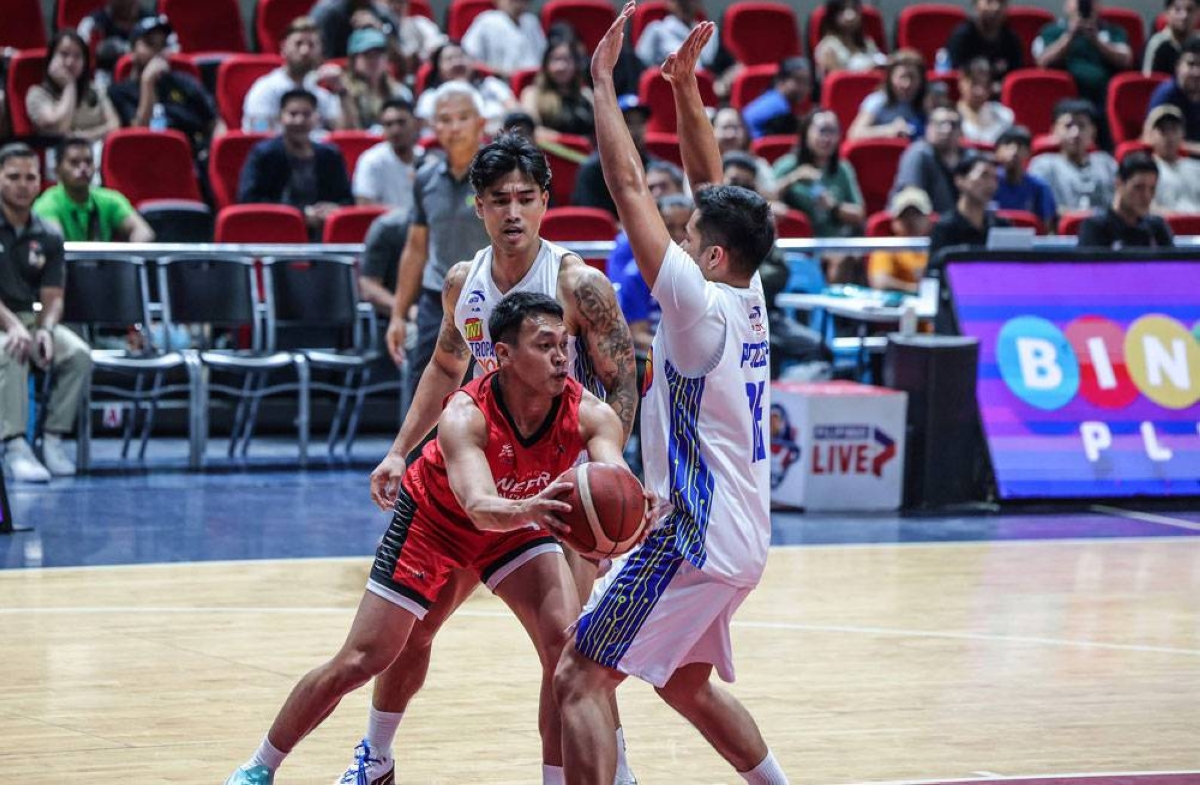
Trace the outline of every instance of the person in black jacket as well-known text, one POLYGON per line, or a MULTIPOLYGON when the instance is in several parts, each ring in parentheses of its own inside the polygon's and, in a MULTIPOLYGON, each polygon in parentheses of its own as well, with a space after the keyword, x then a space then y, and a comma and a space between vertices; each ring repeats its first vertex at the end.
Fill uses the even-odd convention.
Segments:
POLYGON ((1117 249, 1127 247, 1173 247, 1173 235, 1165 220, 1160 216, 1150 214, 1158 179, 1157 163, 1146 153, 1131 153, 1123 158, 1117 172, 1115 193, 1111 205, 1102 211, 1098 211, 1081 223, 1077 243, 1081 247, 1107 247, 1117 249))
POLYGON ((238 199, 240 203, 267 202, 291 205, 303 211, 311 236, 318 238, 324 222, 330 213, 339 206, 353 204, 349 177, 342 156, 334 146, 313 142, 310 135, 318 122, 317 99, 311 92, 301 89, 287 91, 280 100, 280 123, 283 131, 280 136, 260 143, 252 149, 242 170, 239 182, 238 199))

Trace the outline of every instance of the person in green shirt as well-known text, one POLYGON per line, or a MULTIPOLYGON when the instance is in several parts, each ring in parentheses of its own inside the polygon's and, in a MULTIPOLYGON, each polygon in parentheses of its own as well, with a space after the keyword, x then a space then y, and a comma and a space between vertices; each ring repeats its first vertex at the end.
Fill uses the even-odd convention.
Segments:
POLYGON ((860 232, 865 218, 864 201, 853 166, 838 156, 841 133, 836 114, 827 110, 819 110, 802 119, 796 150, 779 158, 774 167, 778 199, 788 206, 806 214, 817 238, 852 236, 860 232))
POLYGON ((33 213, 60 232, 66 241, 110 241, 152 242, 156 236, 148 223, 138 214, 125 196, 114 190, 91 185, 95 167, 91 143, 79 137, 68 137, 56 146, 56 170, 58 184, 46 190, 33 204, 33 213))

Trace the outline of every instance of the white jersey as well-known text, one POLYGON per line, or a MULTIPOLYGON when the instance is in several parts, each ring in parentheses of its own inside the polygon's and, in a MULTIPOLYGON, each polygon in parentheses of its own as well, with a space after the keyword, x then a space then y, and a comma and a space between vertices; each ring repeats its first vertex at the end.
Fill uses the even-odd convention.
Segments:
POLYGON ((711 577, 748 587, 757 583, 765 565, 770 536, 770 465, 766 438, 770 411, 769 342, 765 302, 760 280, 756 275, 750 288, 741 289, 705 280, 698 266, 678 245, 670 244, 652 293, 662 308, 662 321, 652 345, 652 365, 642 404, 642 440, 647 486, 659 497, 671 501, 674 510, 660 523, 679 555, 711 577))
MULTIPOLYGON (((505 295, 520 291, 537 292, 558 300, 558 278, 563 257, 570 252, 563 247, 542 239, 540 249, 531 267, 523 278, 506 292, 502 292, 497 288, 492 273, 493 249, 490 245, 478 252, 474 258, 455 306, 454 317, 455 325, 464 338, 475 361, 475 375, 480 376, 498 368, 488 324, 493 309, 505 295)), ((568 335, 568 367, 571 375, 593 394, 603 397, 604 392, 585 350, 578 346, 576 335, 568 335)))

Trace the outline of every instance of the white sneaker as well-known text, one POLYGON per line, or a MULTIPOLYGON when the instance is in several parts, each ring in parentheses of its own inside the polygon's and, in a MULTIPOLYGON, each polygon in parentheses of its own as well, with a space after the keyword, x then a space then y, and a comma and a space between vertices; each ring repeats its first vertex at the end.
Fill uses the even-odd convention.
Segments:
POLYGON ((354 760, 341 777, 333 785, 395 785, 395 760, 389 755, 384 755, 380 757, 373 757, 376 753, 369 745, 364 738, 362 743, 356 747, 354 760))
POLYGON ((63 446, 62 439, 60 435, 47 433, 43 439, 42 456, 44 465, 53 476, 74 476, 76 472, 75 464, 68 456, 63 446))
POLYGON ((40 483, 48 483, 51 477, 50 473, 37 459, 27 441, 23 438, 16 438, 7 442, 4 458, 4 467, 14 480, 19 482, 40 483))

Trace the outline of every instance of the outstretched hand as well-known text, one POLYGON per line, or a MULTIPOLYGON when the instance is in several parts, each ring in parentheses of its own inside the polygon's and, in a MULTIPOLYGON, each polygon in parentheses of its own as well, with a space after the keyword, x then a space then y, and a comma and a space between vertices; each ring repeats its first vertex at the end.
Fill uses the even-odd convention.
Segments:
POLYGON ((682 79, 688 77, 694 78, 701 53, 711 38, 715 30, 715 23, 706 21, 699 24, 691 30, 688 36, 677 51, 667 56, 661 68, 661 73, 664 79, 673 85, 677 84, 682 79))
POLYGON ((623 49, 625 24, 633 15, 637 4, 631 0, 626 3, 596 47, 591 59, 591 72, 593 80, 610 77, 623 49))

